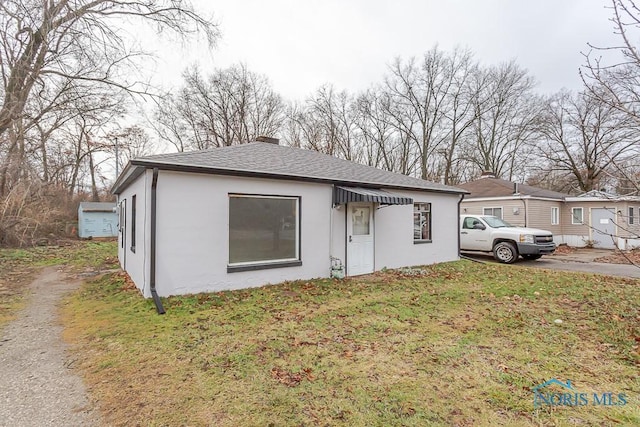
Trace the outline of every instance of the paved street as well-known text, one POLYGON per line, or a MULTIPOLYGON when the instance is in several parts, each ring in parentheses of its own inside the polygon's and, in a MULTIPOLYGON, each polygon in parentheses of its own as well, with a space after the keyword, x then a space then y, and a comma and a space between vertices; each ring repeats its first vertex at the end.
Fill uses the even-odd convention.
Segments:
MULTIPOLYGON (((570 254, 556 254, 549 256, 543 256, 540 260, 530 261, 520 260, 514 265, 516 266, 580 272, 624 277, 640 279, 640 267, 629 265, 602 263, 594 262, 594 259, 605 256, 613 252, 609 250, 597 249, 579 249, 575 252, 570 254)), ((496 262, 491 255, 482 253, 465 253, 463 255, 485 262, 496 262)))

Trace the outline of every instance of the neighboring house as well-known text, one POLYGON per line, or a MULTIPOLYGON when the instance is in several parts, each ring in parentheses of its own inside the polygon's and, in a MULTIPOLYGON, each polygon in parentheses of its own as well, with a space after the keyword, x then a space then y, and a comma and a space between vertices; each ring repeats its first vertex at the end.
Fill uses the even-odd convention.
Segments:
POLYGON ((499 179, 492 176, 484 176, 479 179, 458 186, 471 193, 462 201, 461 207, 462 213, 493 215, 501 218, 513 225, 545 229, 552 232, 556 243, 579 247, 591 245, 595 247, 629 249, 640 245, 639 233, 640 197, 619 197, 600 192, 590 192, 579 196, 575 196, 499 179))
POLYGON ((78 235, 80 238, 101 237, 116 237, 118 234, 118 216, 116 212, 116 204, 104 202, 80 202, 78 210, 78 235))
POLYGON ((459 203, 464 190, 373 168, 309 150, 279 146, 275 140, 238 145, 201 151, 151 156, 132 160, 117 179, 112 191, 117 194, 120 212, 119 257, 121 264, 145 297, 164 296, 245 288, 290 280, 330 277, 332 269, 340 276, 339 266, 350 277, 386 268, 431 264, 458 259, 458 223, 459 203))
POLYGON ((581 236, 594 247, 611 249, 618 248, 624 250, 640 247, 640 196, 618 196, 599 191, 592 191, 576 196, 565 196, 565 207, 564 216, 567 222, 563 232, 581 236))
MULTIPOLYGON (((494 215, 516 226, 538 228, 549 230, 554 234, 554 238, 558 239, 563 234, 561 226, 563 222, 561 217, 564 198, 566 194, 508 181, 490 176, 486 176, 476 180, 458 186, 471 193, 466 196, 461 205, 461 212, 469 214, 475 214, 494 215)), ((566 242, 556 240, 557 244, 566 242)))

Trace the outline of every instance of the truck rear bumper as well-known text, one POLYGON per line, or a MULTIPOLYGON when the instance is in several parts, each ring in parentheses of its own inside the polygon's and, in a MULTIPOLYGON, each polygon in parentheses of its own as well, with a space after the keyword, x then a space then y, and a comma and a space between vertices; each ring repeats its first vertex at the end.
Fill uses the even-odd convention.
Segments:
POLYGON ((517 243, 519 255, 539 255, 550 254, 554 252, 556 248, 555 243, 541 244, 521 243, 517 243))

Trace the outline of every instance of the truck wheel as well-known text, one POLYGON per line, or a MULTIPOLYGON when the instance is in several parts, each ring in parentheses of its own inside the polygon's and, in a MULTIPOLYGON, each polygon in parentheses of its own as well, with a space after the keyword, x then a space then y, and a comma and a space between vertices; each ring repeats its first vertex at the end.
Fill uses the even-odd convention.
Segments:
POLYGON ((514 263, 518 259, 518 255, 517 251, 515 247, 512 243, 508 242, 499 242, 494 246, 493 250, 494 258, 500 262, 509 264, 514 263))
POLYGON ((540 258, 541 258, 542 255, 538 254, 529 254, 527 255, 522 255, 522 257, 526 260, 536 260, 540 258))

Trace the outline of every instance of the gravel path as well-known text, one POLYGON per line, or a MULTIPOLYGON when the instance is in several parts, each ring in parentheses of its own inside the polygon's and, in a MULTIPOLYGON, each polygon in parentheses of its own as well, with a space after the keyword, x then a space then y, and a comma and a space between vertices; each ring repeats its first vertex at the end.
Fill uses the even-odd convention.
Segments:
POLYGON ((78 287, 80 282, 67 280, 62 273, 53 268, 46 268, 31 285, 28 306, 20 313, 19 318, 7 325, 0 333, 0 424, 4 426, 98 426, 97 416, 90 404, 82 381, 73 370, 73 361, 66 352, 67 347, 62 338, 62 328, 57 319, 57 306, 63 296, 78 287))

